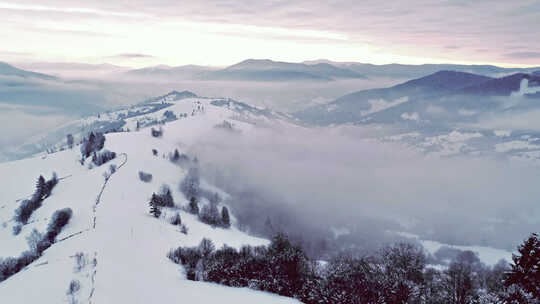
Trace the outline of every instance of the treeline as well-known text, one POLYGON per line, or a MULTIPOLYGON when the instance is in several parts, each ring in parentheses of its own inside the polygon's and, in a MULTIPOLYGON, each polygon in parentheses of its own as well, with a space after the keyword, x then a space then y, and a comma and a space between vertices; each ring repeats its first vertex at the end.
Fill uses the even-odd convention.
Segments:
POLYGON ((20 225, 28 224, 27 223, 33 212, 41 206, 43 201, 51 195, 52 189, 58 184, 58 179, 56 173, 53 173, 52 178, 46 181, 44 177, 40 175, 36 183, 36 189, 34 193, 30 199, 23 200, 19 206, 15 211, 14 219, 19 225, 14 226, 14 233, 17 234, 20 230, 20 225))
POLYGON ((442 303, 455 304, 478 303, 526 303, 537 304, 540 300, 538 266, 540 262, 540 242, 537 234, 532 234, 518 249, 519 255, 514 256, 511 267, 505 262, 501 262, 493 267, 488 267, 481 263, 476 255, 469 251, 462 252, 445 270, 438 270, 427 266, 423 249, 414 245, 403 243, 385 247, 375 255, 358 258, 342 256, 325 263, 309 260, 306 256, 301 247, 292 244, 285 235, 277 234, 268 246, 251 247, 246 245, 239 250, 226 246, 216 250, 212 242, 204 238, 198 247, 180 247, 169 252, 168 257, 174 262, 185 266, 188 279, 213 282, 234 287, 246 287, 295 298, 307 304, 318 303, 354 304, 367 303, 442 303))
POLYGON ((85 160, 91 156, 92 156, 92 161, 96 166, 100 166, 115 158, 116 158, 116 153, 111 151, 106 150, 100 151, 103 149, 105 141, 105 137, 103 133, 97 132, 91 132, 88 136, 82 139, 80 150, 81 150, 81 164, 84 164, 85 160))
POLYGON ((105 137, 102 133, 98 132, 94 134, 94 132, 91 132, 88 137, 83 138, 80 149, 81 151, 81 155, 83 160, 87 158, 95 152, 99 151, 99 150, 103 149, 105 141, 105 137))
POLYGON ((181 159, 185 162, 187 161, 191 162, 188 172, 180 184, 180 190, 189 201, 187 212, 198 215, 199 220, 214 227, 218 227, 229 228, 231 224, 228 207, 222 206, 220 212, 218 206, 222 199, 218 194, 207 190, 200 187, 200 174, 198 165, 198 161, 195 157, 192 162, 188 157, 183 154, 181 157, 176 149, 170 161, 181 159), (209 202, 200 208, 199 203, 203 197, 209 202))
POLYGON ((150 200, 149 204, 150 208, 150 212, 154 217, 159 218, 161 214, 161 207, 173 207, 175 206, 173 198, 170 189, 165 185, 163 185, 159 193, 153 193, 150 200))
POLYGON ((49 223, 45 234, 41 234, 35 228, 27 238, 28 243, 30 250, 23 252, 18 258, 12 257, 4 259, 0 259, 0 282, 8 278, 12 275, 18 272, 42 256, 43 252, 51 246, 56 240, 56 238, 63 228, 69 221, 72 215, 72 210, 68 208, 58 210, 53 214, 49 223))

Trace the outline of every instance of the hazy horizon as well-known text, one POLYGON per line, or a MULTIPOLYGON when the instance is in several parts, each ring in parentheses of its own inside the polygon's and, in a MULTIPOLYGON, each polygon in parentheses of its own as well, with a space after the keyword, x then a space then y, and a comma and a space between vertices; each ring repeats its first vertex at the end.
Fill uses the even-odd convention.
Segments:
POLYGON ((406 2, 356 1, 344 0, 328 3, 314 3, 304 0, 263 2, 253 3, 249 1, 205 1, 179 4, 175 1, 161 0, 157 6, 154 1, 142 0, 127 3, 106 1, 93 2, 58 0, 48 1, 46 5, 36 0, 0 1, 0 37, 18 37, 0 46, 0 59, 10 62, 32 61, 49 62, 109 63, 123 66, 140 67, 161 64, 176 66, 188 64, 224 66, 236 63, 248 58, 267 58, 278 61, 299 62, 323 58, 340 62, 366 62, 378 64, 398 63, 407 64, 433 63, 492 64, 503 66, 540 66, 540 44, 533 29, 540 24, 540 3, 536 1, 438 1, 417 0, 406 2))

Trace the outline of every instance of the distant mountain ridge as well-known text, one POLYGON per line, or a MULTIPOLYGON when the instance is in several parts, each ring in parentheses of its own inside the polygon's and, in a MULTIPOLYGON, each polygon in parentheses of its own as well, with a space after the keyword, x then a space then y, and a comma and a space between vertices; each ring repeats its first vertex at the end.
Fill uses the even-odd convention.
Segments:
POLYGON ((215 70, 216 68, 204 66, 192 65, 188 65, 173 67, 162 65, 155 66, 125 71, 124 75, 139 77, 149 76, 152 77, 166 77, 171 79, 194 79, 199 78, 201 74, 215 70))
POLYGON ((0 62, 0 75, 7 76, 14 76, 26 78, 34 78, 46 80, 53 80, 58 79, 55 77, 50 75, 39 73, 28 71, 21 69, 15 67, 11 65, 4 62, 0 62))
POLYGON ((461 92, 467 94, 485 95, 498 96, 508 96, 514 92, 519 91, 521 84, 523 80, 528 80, 528 85, 535 86, 540 86, 540 75, 538 76, 520 73, 500 78, 495 79, 467 87, 460 91, 461 92))
POLYGON ((305 61, 304 64, 316 64, 325 63, 340 67, 346 68, 371 77, 384 77, 401 78, 405 77, 416 78, 422 77, 440 71, 445 70, 470 73, 475 74, 493 77, 499 77, 517 73, 531 73, 536 70, 540 70, 540 67, 522 68, 505 68, 492 65, 472 65, 450 64, 424 64, 418 65, 396 64, 386 64, 378 65, 366 63, 350 62, 334 62, 329 60, 321 59, 322 60, 305 61))
POLYGON ((217 80, 223 79, 234 80, 276 81, 291 80, 315 80, 330 81, 335 79, 346 78, 352 79, 353 78, 365 79, 365 76, 353 71, 324 63, 313 65, 308 65, 301 63, 293 63, 274 61, 266 59, 259 60, 257 59, 249 59, 220 70, 204 74, 204 79, 217 80))
POLYGON ((421 116, 431 117, 431 121, 436 121, 435 116, 445 113, 447 119, 451 117, 458 120, 469 119, 475 114, 493 110, 499 106, 496 97, 510 97, 513 93, 528 98, 540 98, 540 76, 520 73, 500 78, 494 78, 469 73, 450 71, 441 71, 430 75, 387 88, 364 90, 345 95, 328 104, 311 107, 293 114, 294 116, 306 122, 323 125, 349 123, 376 122, 386 123, 395 122, 403 122, 408 120, 419 121, 421 116))
POLYGON ((454 90, 477 84, 483 83, 494 78, 463 72, 445 70, 417 79, 411 80, 393 87, 394 88, 415 88, 419 87, 428 88, 434 90, 454 90))
POLYGON ((131 70, 124 72, 125 75, 140 77, 146 76, 167 77, 171 79, 212 80, 269 81, 329 81, 341 79, 361 79, 382 77, 387 78, 412 79, 420 78, 441 71, 451 71, 468 73, 491 77, 501 77, 517 73, 525 73, 530 74, 540 72, 540 67, 522 68, 505 68, 492 65, 429 64, 416 65, 398 64, 386 64, 380 65, 352 62, 335 62, 328 60, 317 60, 298 63, 275 61, 268 59, 248 59, 224 68, 192 65, 173 67, 163 65, 131 70))

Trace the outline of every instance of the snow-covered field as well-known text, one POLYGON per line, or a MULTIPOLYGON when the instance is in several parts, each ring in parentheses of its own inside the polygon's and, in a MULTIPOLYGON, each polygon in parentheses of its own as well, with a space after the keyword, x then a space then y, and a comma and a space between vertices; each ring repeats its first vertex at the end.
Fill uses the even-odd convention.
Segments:
POLYGON ((500 249, 490 247, 480 246, 463 246, 444 244, 436 241, 420 239, 418 236, 410 233, 402 232, 398 232, 398 234, 408 238, 414 239, 418 240, 423 247, 426 252, 432 255, 436 253, 437 251, 443 247, 446 247, 463 251, 470 251, 474 252, 483 263, 490 266, 494 266, 496 264, 501 260, 504 260, 508 262, 512 261, 512 253, 508 251, 500 249))
MULTIPOLYGON (((0 164, 0 258, 17 256, 27 249, 26 237, 34 228, 43 233, 54 210, 68 207, 73 210, 73 217, 57 238, 57 242, 44 252, 43 256, 18 273, 0 283, 0 303, 64 303, 71 299, 66 293, 71 280, 79 280, 81 287, 74 297, 78 303, 212 303, 221 302, 236 303, 295 303, 295 300, 248 289, 233 288, 207 283, 186 280, 181 267, 169 261, 166 255, 172 247, 197 245, 204 237, 211 239, 219 249, 224 243, 237 248, 244 244, 257 245, 268 244, 267 240, 249 236, 233 227, 229 229, 214 228, 199 221, 195 216, 181 212, 182 222, 189 228, 187 236, 180 232, 178 226, 169 225, 168 220, 176 211, 165 209, 160 219, 153 218, 149 213, 148 202, 152 193, 158 191, 162 185, 169 185, 177 206, 187 205, 187 201, 177 188, 187 171, 169 161, 167 156, 177 147, 181 152, 200 136, 213 130, 215 125, 238 114, 226 108, 211 105, 210 100, 193 98, 176 101, 172 106, 150 114, 158 118, 168 109, 177 114, 188 113, 187 117, 163 125, 163 138, 151 137, 149 128, 143 128, 138 131, 106 134, 105 148, 117 153, 117 158, 102 166, 91 169, 81 165, 79 147, 43 156, 0 164), (54 171, 61 179, 51 194, 34 213, 19 235, 12 235, 14 211, 20 200, 30 196, 34 190, 37 177, 41 174, 48 179, 54 171), (141 182, 137 174, 141 170, 154 175, 150 183, 141 182), (109 164, 116 164, 117 170, 105 184, 104 173, 109 170, 109 164), (82 269, 75 269, 77 252, 84 254, 82 269), (154 156, 151 149, 157 149, 158 155, 154 156)), ((235 127, 247 133, 254 126, 244 122, 234 121, 235 127)), ((129 127, 137 123, 134 119, 128 119, 129 127)))

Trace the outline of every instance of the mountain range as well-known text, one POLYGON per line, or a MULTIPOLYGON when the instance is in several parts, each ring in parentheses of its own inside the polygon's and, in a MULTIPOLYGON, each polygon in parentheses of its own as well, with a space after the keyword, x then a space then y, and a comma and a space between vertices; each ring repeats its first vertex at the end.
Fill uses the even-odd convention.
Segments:
POLYGON ((151 77, 155 80, 163 79, 172 81, 179 80, 213 80, 236 81, 330 81, 344 79, 356 79, 361 80, 370 78, 411 79, 420 78, 444 70, 462 72, 492 77, 500 77, 518 73, 530 74, 535 73, 540 73, 540 67, 522 68, 506 68, 490 65, 425 64, 421 65, 389 64, 379 65, 351 62, 335 62, 327 60, 318 60, 299 63, 283 62, 266 59, 249 59, 224 68, 197 65, 172 66, 160 65, 135 69, 130 69, 109 64, 94 65, 90 64, 68 63, 41 63, 23 64, 24 68, 42 70, 45 74, 21 70, 5 63, 0 64, 0 75, 15 75, 48 79, 52 79, 48 72, 55 74, 76 77, 76 73, 87 76, 101 77, 109 75, 115 77, 121 76, 133 78, 144 78, 151 77))
POLYGON ((501 100, 496 98, 513 97, 519 96, 525 98, 524 104, 528 104, 527 99, 540 99, 540 77, 535 75, 519 73, 499 78, 495 78, 463 72, 447 71, 440 71, 430 75, 387 88, 364 90, 345 95, 327 104, 314 106, 295 113, 296 117, 304 121, 321 125, 351 123, 375 123, 379 122, 392 123, 419 121, 435 123, 452 122, 471 119, 477 114, 485 114, 485 112, 501 110, 501 100), (442 115, 445 119, 441 120, 442 115))
POLYGON ((354 62, 337 62, 321 59, 323 60, 305 61, 304 64, 317 64, 324 63, 339 67, 348 69, 370 77, 410 78, 418 78, 444 70, 463 72, 476 74, 493 77, 500 77, 515 73, 530 73, 539 69, 539 67, 523 68, 505 68, 492 65, 471 65, 449 64, 424 64, 418 65, 396 64, 385 64, 379 65, 354 62))

